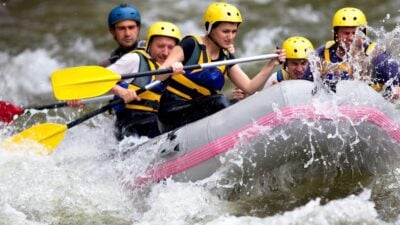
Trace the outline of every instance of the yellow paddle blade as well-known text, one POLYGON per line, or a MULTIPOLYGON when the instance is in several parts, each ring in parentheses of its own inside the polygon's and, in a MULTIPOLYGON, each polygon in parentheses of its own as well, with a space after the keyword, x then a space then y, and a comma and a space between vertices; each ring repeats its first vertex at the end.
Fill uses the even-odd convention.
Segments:
POLYGON ((8 150, 17 150, 23 145, 30 145, 29 147, 35 148, 35 145, 40 144, 44 147, 47 152, 39 152, 39 154, 46 154, 51 153, 60 142, 63 138, 67 130, 68 129, 66 125, 57 124, 53 123, 46 123, 42 124, 36 125, 19 133, 8 139, 3 142, 3 147, 8 150))
POLYGON ((106 93, 115 85, 117 81, 121 80, 121 76, 103 67, 97 66, 81 66, 77 67, 74 67, 62 69, 54 71, 51 75, 51 79, 54 95, 56 99, 61 100, 70 100, 77 99, 90 98, 98 96, 106 93))

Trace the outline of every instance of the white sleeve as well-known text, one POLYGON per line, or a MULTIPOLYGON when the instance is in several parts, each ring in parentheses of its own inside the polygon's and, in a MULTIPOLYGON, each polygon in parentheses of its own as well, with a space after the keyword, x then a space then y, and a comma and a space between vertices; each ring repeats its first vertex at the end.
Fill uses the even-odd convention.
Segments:
MULTIPOLYGON (((107 67, 107 68, 115 73, 122 75, 123 74, 132 73, 136 73, 139 71, 140 59, 138 53, 128 53, 124 55, 118 60, 113 64, 107 67)), ((125 82, 129 83, 134 79, 126 79, 125 82)))
POLYGON ((268 79, 264 87, 264 89, 269 87, 273 85, 273 84, 278 82, 277 77, 277 72, 276 72, 272 74, 268 79))

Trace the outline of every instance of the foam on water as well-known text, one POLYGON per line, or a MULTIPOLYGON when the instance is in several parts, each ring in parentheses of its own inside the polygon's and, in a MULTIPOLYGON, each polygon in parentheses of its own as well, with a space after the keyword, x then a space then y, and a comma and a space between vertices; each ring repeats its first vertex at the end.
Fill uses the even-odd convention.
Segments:
MULTIPOLYGON (((100 61, 99 56, 94 49, 93 43, 88 39, 83 39, 79 38, 70 42, 69 47, 62 51, 60 46, 56 44, 56 40, 50 41, 46 44, 53 43, 52 47, 46 48, 27 49, 16 55, 12 55, 5 51, 0 51, 0 73, 2 80, 0 87, 0 99, 16 105, 35 105, 48 104, 48 102, 55 102, 56 100, 53 95, 50 79, 51 74, 54 70, 68 67, 71 65, 76 66, 81 65, 88 61, 100 61), (73 60, 68 62, 56 56, 61 50, 63 54, 78 55, 85 55, 85 61, 77 57, 73 57, 73 60)), ((49 36, 50 40, 54 37, 49 36)))
POLYGON ((39 221, 45 224, 80 224, 84 223, 101 224, 128 224, 131 219, 131 202, 127 200, 119 185, 114 162, 107 157, 115 144, 115 140, 106 137, 112 136, 112 124, 109 118, 100 116, 99 121, 86 125, 80 125, 80 129, 71 129, 66 136, 64 141, 51 156, 40 156, 26 150, 19 152, 9 152, 1 149, 0 172, 0 215, 4 216, 8 221, 17 220, 16 224, 34 224, 39 221))
POLYGON ((18 104, 26 104, 32 102, 41 102, 36 99, 44 100, 43 97, 47 96, 47 100, 52 99, 51 88, 49 80, 49 76, 52 71, 61 66, 61 64, 51 58, 50 53, 43 49, 39 49, 35 50, 27 50, 16 56, 10 56, 9 54, 5 53, 0 54, 0 72, 3 81, 0 85, 0 96, 2 100, 6 100, 18 104))

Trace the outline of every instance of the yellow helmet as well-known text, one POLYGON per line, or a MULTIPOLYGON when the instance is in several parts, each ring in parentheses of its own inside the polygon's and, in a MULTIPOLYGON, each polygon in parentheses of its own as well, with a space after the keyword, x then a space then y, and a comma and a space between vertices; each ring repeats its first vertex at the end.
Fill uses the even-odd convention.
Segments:
POLYGON ((226 22, 241 23, 242 21, 242 17, 240 11, 234 6, 228 3, 222 2, 216 2, 209 5, 204 15, 203 23, 206 29, 207 33, 211 33, 210 32, 214 23, 219 22, 226 22))
POLYGON ((366 25, 367 22, 366 17, 362 11, 356 8, 351 7, 347 7, 345 8, 339 9, 335 14, 333 18, 332 25, 333 28, 338 27, 355 27, 362 26, 366 25))
POLYGON ((146 48, 147 48, 153 36, 164 36, 176 39, 177 43, 180 40, 181 36, 180 30, 175 24, 168 22, 163 21, 159 21, 152 24, 148 30, 147 37, 146 48))
POLYGON ((282 49, 285 49, 286 53, 286 57, 289 59, 306 59, 309 52, 314 50, 312 43, 307 39, 303 37, 299 36, 288 37, 282 44, 282 49))

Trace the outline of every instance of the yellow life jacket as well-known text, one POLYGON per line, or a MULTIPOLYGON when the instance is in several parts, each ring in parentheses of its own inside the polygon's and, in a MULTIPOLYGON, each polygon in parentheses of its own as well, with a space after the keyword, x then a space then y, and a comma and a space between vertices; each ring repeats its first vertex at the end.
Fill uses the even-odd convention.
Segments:
MULTIPOLYGON (((330 49, 335 43, 336 42, 332 40, 327 42, 326 41, 324 52, 324 58, 328 63, 332 63, 330 56, 330 49)), ((373 42, 369 44, 365 50, 365 54, 368 55, 370 55, 373 51, 377 45, 377 43, 375 42, 373 42)), ((345 63, 339 63, 339 69, 341 69, 343 71, 349 73, 347 74, 352 74, 352 68, 348 67, 345 63)), ((370 85, 373 89, 377 91, 381 91, 383 88, 384 84, 382 83, 374 83, 370 85)))
MULTIPOLYGON (((327 42, 326 41, 324 52, 324 58, 328 63, 332 63, 330 55, 330 49, 336 42, 332 40, 327 42)), ((348 67, 345 63, 339 63, 338 65, 340 70, 341 70, 348 73, 348 74, 352 74, 352 68, 348 67)))
MULTIPOLYGON (((125 104, 125 107, 130 109, 153 112, 157 112, 158 110, 160 98, 163 91, 163 87, 157 87, 151 90, 148 90, 138 95, 142 101, 133 101, 129 103, 125 104)), ((140 59, 139 72, 158 70, 159 64, 143 49, 135 49, 132 53, 138 53, 140 59)), ((128 85, 128 89, 131 89, 136 91, 155 80, 155 75, 150 76, 137 77, 128 85)))
MULTIPOLYGON (((201 96, 206 96, 218 93, 218 90, 214 90, 210 88, 205 87, 204 85, 200 85, 196 80, 189 77, 183 74, 177 74, 170 77, 167 83, 167 90, 172 93, 185 99, 188 100, 201 96)), ((212 60, 208 57, 205 46, 200 36, 191 35, 184 38, 192 37, 195 41, 195 46, 191 56, 186 63, 186 65, 190 65, 208 63, 212 60)), ((222 72, 223 76, 227 74, 227 65, 222 65, 217 68, 222 72)), ((202 68, 194 70, 190 72, 192 73, 199 72, 202 68)), ((227 53, 224 51, 225 56, 223 60, 227 60, 227 53)))

